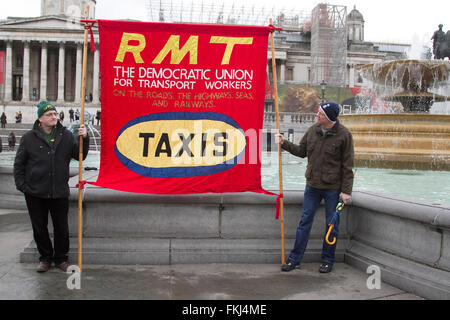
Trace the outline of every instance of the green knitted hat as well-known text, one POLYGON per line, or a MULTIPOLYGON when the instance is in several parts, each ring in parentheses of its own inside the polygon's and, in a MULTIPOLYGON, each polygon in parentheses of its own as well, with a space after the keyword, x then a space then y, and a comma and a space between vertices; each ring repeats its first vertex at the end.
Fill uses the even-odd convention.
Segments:
POLYGON ((37 112, 38 119, 39 118, 46 112, 50 110, 55 110, 56 112, 56 108, 49 102, 45 101, 41 101, 37 106, 38 109, 37 112))

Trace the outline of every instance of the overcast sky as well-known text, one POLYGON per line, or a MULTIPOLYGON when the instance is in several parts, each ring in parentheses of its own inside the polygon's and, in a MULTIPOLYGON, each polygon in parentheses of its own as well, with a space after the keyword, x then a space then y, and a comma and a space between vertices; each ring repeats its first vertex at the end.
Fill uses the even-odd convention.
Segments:
MULTIPOLYGON (((450 0, 442 0, 415 1, 407 0, 378 0, 374 1, 362 0, 310 1, 280 0, 215 0, 216 4, 224 2, 230 4, 234 2, 236 6, 255 4, 259 7, 271 8, 276 4, 275 8, 293 8, 310 11, 316 5, 321 2, 325 2, 337 5, 346 5, 348 14, 355 6, 363 14, 365 22, 365 41, 379 41, 408 43, 412 44, 416 42, 426 45, 431 46, 430 39, 438 24, 444 24, 444 31, 450 30, 450 0)), ((97 0, 96 13, 96 18, 111 19, 133 19, 147 21, 148 17, 146 5, 149 0, 97 0)), ((26 17, 31 16, 39 16, 41 0, 0 0, 0 19, 4 19, 8 16, 26 17)), ((185 0, 185 4, 191 1, 202 3, 201 0, 185 0)), ((203 0, 207 2, 212 0, 203 0)))

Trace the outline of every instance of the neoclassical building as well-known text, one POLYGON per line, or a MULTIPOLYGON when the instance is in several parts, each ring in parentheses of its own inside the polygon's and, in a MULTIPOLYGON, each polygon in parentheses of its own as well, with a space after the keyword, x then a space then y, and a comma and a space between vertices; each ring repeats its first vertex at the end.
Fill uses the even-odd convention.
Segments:
MULTIPOLYGON (((347 31, 347 45, 346 68, 346 81, 339 86, 346 87, 359 87, 364 85, 363 80, 358 71, 357 67, 362 65, 389 60, 406 58, 411 46, 408 44, 366 42, 364 36, 365 21, 362 14, 354 7, 346 17, 347 31)), ((284 28, 284 30, 275 34, 276 59, 278 78, 281 84, 309 84, 316 85, 319 83, 312 83, 311 72, 312 63, 311 62, 311 33, 310 25, 308 29, 300 31, 294 29, 284 28)))
MULTIPOLYGON (((93 113, 100 107, 100 83, 98 35, 94 27, 94 37, 97 50, 93 53, 88 49, 86 96, 81 98, 82 52, 84 37, 84 27, 79 21, 80 16, 84 16, 86 6, 90 6, 90 18, 95 18, 95 0, 41 0, 41 16, 32 18, 10 17, 0 22, 0 112, 6 111, 8 119, 12 120, 16 112, 21 111, 24 115, 24 122, 33 122, 36 116, 34 106, 40 100, 46 99, 54 103, 61 111, 79 107, 82 98, 86 100, 86 110, 93 113)), ((357 66, 389 59, 404 58, 409 46, 364 42, 364 17, 355 7, 347 16, 347 36, 346 79, 342 87, 357 87, 363 85, 363 79, 358 75, 357 66)), ((311 35, 306 32, 301 32, 297 29, 284 28, 284 30, 275 34, 276 59, 278 79, 281 84, 311 85, 311 35)), ((271 73, 271 54, 269 49, 268 60, 268 72, 271 73)))
MULTIPOLYGON (((86 99, 88 107, 92 108, 99 107, 100 80, 99 65, 99 50, 93 53, 89 50, 88 55, 86 85, 86 97, 81 97, 82 55, 84 36, 84 26, 79 23, 80 14, 85 11, 86 6, 90 5, 90 18, 95 17, 95 0, 41 0, 41 16, 32 18, 12 17, 0 22, 0 100, 2 105, 0 110, 7 113, 8 119, 12 120, 15 112, 20 111, 24 114, 24 122, 32 122, 35 116, 35 109, 29 107, 44 99, 54 102, 57 106, 66 108, 79 106, 82 98, 86 99)), ((96 34, 95 41, 98 50, 98 38, 96 34)))

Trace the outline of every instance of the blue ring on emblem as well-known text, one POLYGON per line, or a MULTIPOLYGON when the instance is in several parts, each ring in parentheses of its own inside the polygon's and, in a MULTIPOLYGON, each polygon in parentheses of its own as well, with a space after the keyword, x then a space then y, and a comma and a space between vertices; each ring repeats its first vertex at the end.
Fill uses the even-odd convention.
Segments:
POLYGON ((128 122, 118 133, 114 147, 116 156, 125 167, 138 174, 146 177, 163 178, 181 178, 210 175, 229 170, 239 163, 244 155, 247 148, 247 140, 244 150, 235 157, 221 164, 210 166, 184 167, 176 167, 158 168, 146 167, 138 164, 121 154, 117 147, 117 140, 124 131, 130 127, 140 123, 145 122, 164 120, 211 120, 220 121, 226 123, 240 131, 245 137, 245 133, 233 119, 226 115, 218 113, 206 112, 193 113, 183 112, 172 112, 170 113, 158 113, 141 116, 128 122))

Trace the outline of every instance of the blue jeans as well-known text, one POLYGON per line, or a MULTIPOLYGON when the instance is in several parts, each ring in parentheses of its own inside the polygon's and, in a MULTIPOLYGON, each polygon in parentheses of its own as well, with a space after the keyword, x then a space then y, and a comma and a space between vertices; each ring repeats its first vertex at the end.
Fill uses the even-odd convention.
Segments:
MULTIPOLYGON (((301 261, 305 252, 314 218, 316 212, 323 198, 325 202, 326 220, 326 230, 328 229, 328 225, 334 213, 339 200, 340 190, 324 189, 325 190, 313 188, 307 185, 305 189, 302 216, 296 234, 296 241, 288 259, 293 261, 297 264, 301 261)), ((335 261, 335 251, 337 243, 332 246, 328 245, 324 239, 323 243, 322 254, 322 261, 332 265, 335 261)), ((338 235, 339 229, 339 219, 335 229, 338 235)))

